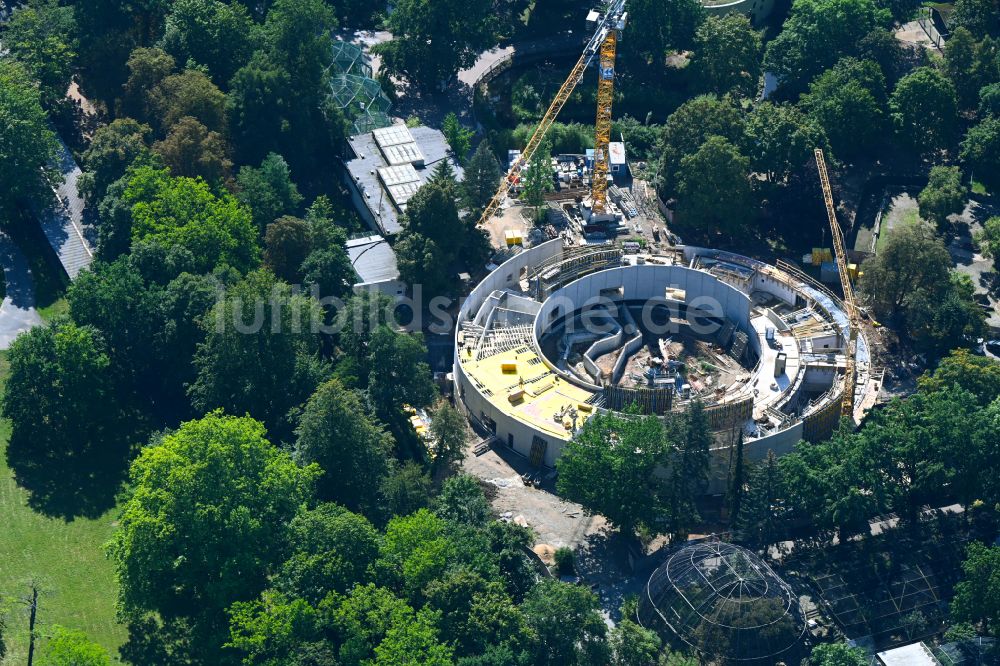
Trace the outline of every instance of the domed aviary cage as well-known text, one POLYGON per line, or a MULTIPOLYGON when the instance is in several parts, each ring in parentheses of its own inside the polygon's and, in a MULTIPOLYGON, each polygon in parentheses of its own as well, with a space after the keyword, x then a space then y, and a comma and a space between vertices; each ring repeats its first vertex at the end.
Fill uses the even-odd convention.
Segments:
POLYGON ((639 620, 644 626, 671 634, 694 649, 706 663, 772 666, 776 663, 797 664, 804 655, 803 642, 805 623, 795 593, 771 568, 752 553, 741 547, 721 542, 687 544, 675 550, 663 565, 652 574, 640 599, 639 620))
POLYGON ((327 71, 329 86, 329 98, 335 106, 343 111, 345 115, 352 123, 351 133, 356 135, 392 125, 392 120, 388 114, 392 105, 378 81, 372 79, 372 69, 367 56, 357 45, 337 39, 333 41, 332 61, 327 71))

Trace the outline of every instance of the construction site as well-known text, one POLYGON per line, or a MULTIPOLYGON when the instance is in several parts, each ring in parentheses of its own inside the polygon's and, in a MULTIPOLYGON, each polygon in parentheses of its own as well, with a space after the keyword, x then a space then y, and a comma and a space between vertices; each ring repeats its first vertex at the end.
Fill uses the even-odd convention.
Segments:
POLYGON ((858 419, 879 390, 865 335, 851 333, 850 320, 839 297, 791 267, 772 266, 740 255, 689 246, 664 253, 627 255, 620 246, 573 246, 558 238, 515 254, 475 287, 462 307, 456 338, 455 387, 470 418, 503 445, 528 458, 535 465, 553 466, 564 445, 594 412, 633 410, 671 420, 693 400, 701 401, 716 437, 713 485, 718 492, 728 477, 734 442, 742 431, 747 461, 761 460, 770 449, 780 456, 801 439, 818 440, 829 436, 847 405, 858 419))
POLYGON ((497 242, 498 228, 524 207, 514 204, 528 170, 547 163, 535 155, 546 133, 592 60, 597 62, 598 82, 595 148, 582 156, 557 156, 550 159, 554 188, 544 221, 529 228, 502 228, 504 251, 495 258, 491 271, 471 292, 461 307, 455 335, 454 390, 471 421, 498 443, 526 457, 533 466, 553 467, 563 447, 594 413, 632 410, 670 420, 696 400, 703 405, 716 441, 709 492, 721 492, 731 471, 734 444, 741 439, 748 462, 764 459, 770 449, 780 456, 801 440, 826 439, 843 415, 858 422, 878 394, 879 378, 854 298, 850 268, 821 150, 815 156, 835 251, 835 272, 842 288, 839 295, 788 263, 772 265, 736 254, 678 244, 654 223, 644 229, 633 187, 623 144, 610 141, 616 41, 627 20, 624 0, 617 0, 602 14, 591 12, 587 21, 594 34, 523 151, 510 153, 508 172, 478 222, 497 242))

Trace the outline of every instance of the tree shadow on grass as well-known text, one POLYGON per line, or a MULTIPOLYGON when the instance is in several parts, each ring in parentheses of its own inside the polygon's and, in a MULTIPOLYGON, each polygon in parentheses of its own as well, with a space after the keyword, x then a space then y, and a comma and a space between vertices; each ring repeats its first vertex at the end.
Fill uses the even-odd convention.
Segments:
POLYGON ((114 506, 116 496, 126 475, 128 467, 128 447, 108 446, 97 451, 74 452, 68 445, 67 450, 56 453, 38 450, 29 436, 12 436, 7 449, 7 462, 18 485, 28 492, 28 506, 39 513, 69 521, 79 517, 96 519, 114 506))

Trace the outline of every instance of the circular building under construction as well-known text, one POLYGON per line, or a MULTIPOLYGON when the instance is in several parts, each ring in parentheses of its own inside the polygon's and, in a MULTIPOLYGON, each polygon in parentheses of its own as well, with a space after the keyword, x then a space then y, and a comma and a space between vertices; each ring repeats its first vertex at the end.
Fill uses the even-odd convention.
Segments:
POLYGON ((565 444, 594 412, 635 410, 669 421, 695 399, 701 402, 715 440, 708 492, 722 492, 732 461, 732 452, 739 433, 743 433, 745 458, 752 463, 765 458, 769 449, 784 455, 799 441, 827 438, 839 420, 844 391, 854 391, 854 404, 861 405, 869 388, 869 350, 862 331, 858 333, 855 357, 858 382, 845 382, 850 322, 837 296, 789 265, 774 266, 736 254, 687 246, 658 254, 609 244, 576 246, 559 238, 511 255, 474 288, 459 310, 454 363, 456 394, 470 419, 495 436, 496 443, 527 457, 535 465, 553 466, 565 444))
POLYGON ((673 551, 665 563, 652 574, 640 599, 638 615, 642 624, 694 649, 704 663, 772 666, 777 663, 797 664, 804 655, 805 621, 794 592, 770 567, 746 549, 723 542, 703 542, 684 545, 673 551))

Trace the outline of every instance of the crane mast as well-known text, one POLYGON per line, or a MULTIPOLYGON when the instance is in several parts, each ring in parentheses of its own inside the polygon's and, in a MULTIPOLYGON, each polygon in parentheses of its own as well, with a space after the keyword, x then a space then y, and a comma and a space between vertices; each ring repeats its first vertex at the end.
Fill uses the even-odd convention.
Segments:
POLYGON ((601 72, 598 89, 598 111, 595 132, 595 162, 592 180, 594 212, 604 212, 606 201, 608 161, 607 149, 610 138, 614 66, 618 32, 624 28, 626 17, 624 9, 627 0, 613 0, 598 21, 595 31, 569 75, 559 89, 529 140, 517 162, 511 166, 494 195, 481 214, 477 225, 483 226, 499 210, 504 200, 517 181, 524 166, 528 164, 593 59, 600 56, 601 72), (605 78, 605 66, 609 67, 609 78, 605 78), (599 199, 601 211, 596 210, 599 199), (598 169, 602 174, 598 180, 598 169))
POLYGON ((846 358, 843 395, 841 405, 842 416, 853 417, 856 362, 857 335, 860 319, 853 288, 848 270, 846 250, 843 233, 838 222, 829 179, 822 149, 816 147, 814 154, 821 185, 833 243, 839 277, 843 293, 845 309, 849 319, 849 335, 846 358))
POLYGON ((592 213, 598 215, 606 212, 607 195, 608 153, 610 139, 614 88, 615 59, 616 55, 618 30, 611 29, 601 45, 599 67, 599 77, 597 95, 597 113, 595 125, 595 141, 594 164, 591 176, 592 202, 592 213))

